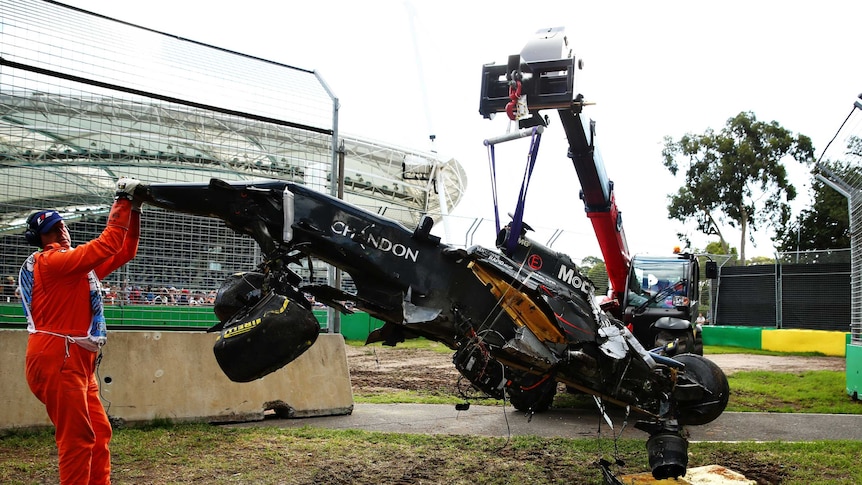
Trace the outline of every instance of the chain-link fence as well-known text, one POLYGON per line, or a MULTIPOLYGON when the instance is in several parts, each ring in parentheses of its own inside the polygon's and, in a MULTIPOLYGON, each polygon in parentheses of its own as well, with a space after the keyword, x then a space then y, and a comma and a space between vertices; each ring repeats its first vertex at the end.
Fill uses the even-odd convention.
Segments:
POLYGON ((850 251, 851 265, 850 290, 851 312, 851 342, 855 345, 862 345, 862 94, 853 105, 848 115, 841 125, 833 139, 826 148, 818 161, 816 175, 822 181, 848 198, 851 246, 850 251), (841 174, 833 172, 828 166, 829 162, 835 162, 847 168, 841 174))
MULTIPOLYGON (((27 215, 37 209, 54 208, 64 215, 75 245, 96 237, 104 227, 117 178, 125 176, 148 182, 204 182, 214 177, 232 180, 270 178, 295 181, 326 192, 334 154, 335 101, 315 73, 231 52, 113 20, 54 3, 35 0, 1 0, 0 60, 0 272, 3 276, 3 322, 16 323, 14 282, 23 259, 34 249, 25 245, 22 235, 27 215)), ((253 269, 258 262, 256 243, 227 229, 221 221, 145 208, 138 257, 101 282, 110 323, 208 325, 216 321, 209 308, 220 282, 231 273, 253 269)))

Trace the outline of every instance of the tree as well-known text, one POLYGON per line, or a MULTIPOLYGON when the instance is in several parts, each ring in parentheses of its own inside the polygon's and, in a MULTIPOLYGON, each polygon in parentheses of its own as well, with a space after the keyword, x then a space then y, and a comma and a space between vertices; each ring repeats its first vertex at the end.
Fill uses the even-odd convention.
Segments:
MULTIPOLYGON (((811 207, 801 211, 798 218, 776 234, 775 240, 780 251, 841 249, 850 247, 849 219, 848 201, 846 197, 816 177, 811 186, 813 203, 811 207)), ((862 169, 853 166, 846 162, 824 162, 824 166, 835 175, 846 181, 855 180, 862 176, 862 169)))
POLYGON ((765 256, 755 256, 749 260, 749 265, 771 265, 775 264, 775 259, 765 256))
POLYGON ((590 270, 593 267, 597 264, 604 266, 603 260, 597 257, 593 256, 586 256, 581 260, 580 269, 581 273, 587 274, 590 270))
POLYGON ((590 267, 587 273, 587 277, 592 281, 595 287, 595 295, 607 295, 609 287, 609 279, 604 261, 600 260, 590 267))
POLYGON ((750 234, 765 226, 779 228, 785 225, 790 217, 790 208, 787 202, 796 198, 796 190, 788 180, 786 170, 781 160, 789 156, 801 163, 809 164, 815 159, 811 139, 801 134, 796 136, 774 121, 768 123, 759 121, 752 112, 742 112, 727 121, 726 125, 718 134, 711 129, 700 135, 686 134, 677 141, 665 136, 665 145, 662 153, 664 166, 675 176, 682 168, 685 172, 685 184, 674 194, 669 197, 669 218, 684 222, 695 221, 700 232, 718 235, 723 247, 727 248, 727 242, 720 231, 722 223, 739 229, 741 233, 739 248, 740 262, 744 265, 746 240, 753 239, 750 234))
POLYGON ((724 254, 736 255, 737 251, 735 247, 729 248, 727 244, 720 241, 714 241, 707 244, 705 252, 709 254, 726 255, 724 254))

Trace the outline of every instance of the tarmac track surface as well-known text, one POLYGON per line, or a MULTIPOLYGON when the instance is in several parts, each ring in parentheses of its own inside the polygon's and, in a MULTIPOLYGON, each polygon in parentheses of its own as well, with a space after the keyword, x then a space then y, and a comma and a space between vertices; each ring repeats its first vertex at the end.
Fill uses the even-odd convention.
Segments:
MULTIPOLYGON (((556 409, 529 417, 511 407, 487 406, 472 406, 466 411, 457 411, 453 405, 405 404, 356 404, 351 415, 290 419, 269 418, 262 421, 237 424, 233 426, 273 426, 287 428, 295 428, 307 426, 331 429, 357 429, 369 431, 421 434, 441 434, 504 437, 518 435, 573 438, 617 437, 646 439, 648 434, 633 427, 638 417, 631 414, 626 421, 625 414, 617 410, 609 410, 609 416, 614 426, 612 430, 597 412, 556 409)), ((763 413, 726 412, 714 421, 705 425, 687 427, 691 441, 719 441, 724 442, 747 441, 806 441, 829 440, 862 440, 862 415, 763 413)))
MULTIPOLYGON (((647 438, 647 434, 634 427, 638 415, 627 416, 620 408, 609 408, 608 413, 614 428, 610 427, 597 411, 554 409, 531 417, 510 407, 472 405, 467 411, 457 411, 453 405, 400 404, 355 404, 351 415, 290 419, 278 419, 273 416, 262 421, 239 424, 235 426, 319 427, 333 429, 355 429, 386 432, 493 436, 528 435, 576 438, 615 437, 647 438)), ((763 413, 743 413, 725 412, 718 419, 705 425, 687 427, 691 441, 777 441, 862 440, 862 415, 763 413)), ((354 392, 375 388, 382 390, 428 388, 444 385, 449 386, 458 376, 449 354, 427 350, 347 346, 348 361, 354 392)), ((706 355, 728 374, 744 370, 763 370, 793 372, 812 370, 846 370, 846 360, 842 357, 766 356, 743 354, 706 355)))

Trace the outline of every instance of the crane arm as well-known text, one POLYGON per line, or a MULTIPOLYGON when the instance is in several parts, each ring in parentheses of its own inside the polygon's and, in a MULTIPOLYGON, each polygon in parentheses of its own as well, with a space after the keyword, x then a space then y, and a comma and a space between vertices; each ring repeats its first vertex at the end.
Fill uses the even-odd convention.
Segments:
POLYGON ((571 158, 581 185, 581 198, 584 203, 587 216, 591 222, 602 252, 612 289, 616 293, 624 291, 631 263, 631 258, 622 222, 622 216, 616 205, 612 181, 608 180, 600 153, 595 144, 595 123, 584 119, 572 109, 566 110, 558 110, 569 144, 569 157, 571 158))
POLYGON ((581 94, 574 96, 574 78, 576 69, 582 66, 568 50, 568 42, 561 28, 539 30, 535 39, 528 43, 519 55, 510 55, 506 65, 487 64, 483 66, 479 112, 486 118, 492 118, 497 112, 504 112, 523 129, 535 126, 546 126, 549 120, 539 112, 549 109, 557 110, 569 144, 569 153, 581 186, 581 196, 598 241, 615 295, 624 291, 631 263, 631 257, 623 228, 621 215, 616 205, 613 189, 613 182, 608 179, 603 162, 595 141, 595 123, 582 117, 582 109, 586 105, 581 94))

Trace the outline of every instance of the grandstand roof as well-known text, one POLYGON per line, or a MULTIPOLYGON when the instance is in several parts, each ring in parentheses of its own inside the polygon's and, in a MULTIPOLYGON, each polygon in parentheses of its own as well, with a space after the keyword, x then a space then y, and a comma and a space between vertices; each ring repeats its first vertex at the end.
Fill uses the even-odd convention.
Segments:
MULTIPOLYGON (((148 182, 171 181, 196 182, 215 177, 230 180, 272 178, 300 183, 328 192, 331 169, 332 135, 153 99, 138 101, 107 96, 53 94, 30 91, 5 91, 0 94, 0 207, 0 233, 21 230, 24 216, 34 207, 52 207, 71 212, 103 212, 105 197, 118 176, 132 176, 148 182)), ((441 160, 436 153, 419 151, 380 142, 342 136, 337 140, 344 155, 344 200, 388 216, 409 226, 415 225, 421 213, 436 213, 454 208, 461 199, 467 183, 464 170, 455 159, 441 160)))

